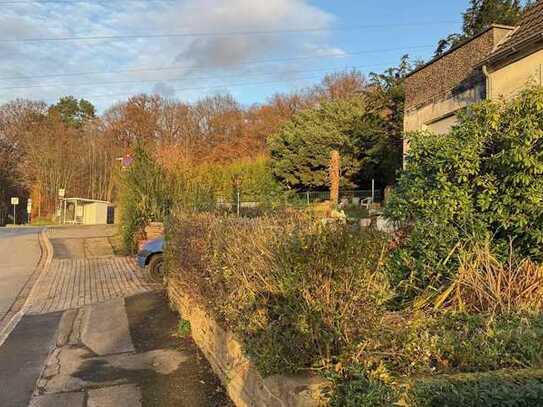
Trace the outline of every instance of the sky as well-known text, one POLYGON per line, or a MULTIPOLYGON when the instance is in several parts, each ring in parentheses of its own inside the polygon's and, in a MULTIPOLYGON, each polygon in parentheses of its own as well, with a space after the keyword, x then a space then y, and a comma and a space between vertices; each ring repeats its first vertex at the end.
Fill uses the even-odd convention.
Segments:
POLYGON ((229 92, 244 105, 263 103, 273 94, 310 86, 330 72, 357 69, 364 73, 379 72, 398 63, 401 56, 408 53, 413 60, 430 59, 439 39, 461 30, 461 14, 467 7, 469 0, 122 0, 0 0, 0 103, 23 98, 54 103, 59 97, 68 95, 89 100, 101 111, 136 94, 150 93, 191 102, 208 95, 229 92))

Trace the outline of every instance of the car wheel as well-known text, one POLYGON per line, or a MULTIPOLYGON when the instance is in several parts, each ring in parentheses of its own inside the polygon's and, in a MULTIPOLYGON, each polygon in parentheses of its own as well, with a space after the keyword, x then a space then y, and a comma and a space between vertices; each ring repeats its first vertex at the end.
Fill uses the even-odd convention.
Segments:
POLYGON ((162 254, 157 254, 152 256, 149 262, 148 267, 150 277, 154 282, 163 283, 164 281, 164 259, 162 254))

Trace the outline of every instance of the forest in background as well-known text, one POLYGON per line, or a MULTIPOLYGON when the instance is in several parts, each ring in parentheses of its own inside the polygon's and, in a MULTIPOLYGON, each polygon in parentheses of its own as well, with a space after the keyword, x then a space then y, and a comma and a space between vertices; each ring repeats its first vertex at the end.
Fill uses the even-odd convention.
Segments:
MULTIPOLYGON (((284 125, 302 112, 317 111, 327 103, 340 102, 363 107, 364 114, 371 113, 371 123, 363 129, 357 129, 357 134, 365 133, 364 169, 373 173, 386 149, 391 148, 396 161, 389 170, 394 173, 399 165, 401 154, 401 134, 403 107, 403 91, 400 78, 411 68, 405 56, 400 65, 381 74, 371 74, 369 78, 354 70, 327 75, 318 85, 285 94, 275 94, 266 103, 244 107, 228 93, 205 97, 193 103, 189 103, 156 95, 137 95, 113 106, 100 115, 96 114, 94 106, 88 101, 70 96, 62 98, 54 105, 28 100, 15 100, 0 106, 0 224, 10 223, 10 196, 22 197, 18 218, 23 219, 26 199, 31 197, 33 204, 32 215, 34 219, 51 217, 55 214, 59 189, 65 189, 67 196, 104 200, 116 203, 118 191, 118 175, 122 167, 122 158, 132 154, 136 146, 142 146, 166 169, 175 169, 229 165, 255 160, 261 167, 263 158, 269 162, 270 154, 268 140, 271 136, 280 133, 284 125), (379 143, 380 148, 370 150, 379 143)), ((337 122, 343 113, 340 109, 333 113, 340 116, 325 119, 337 122)), ((308 188, 323 189, 325 185, 309 184, 308 188)), ((302 183, 295 188, 305 188, 302 183)), ((268 166, 273 173, 273 164, 268 166)))

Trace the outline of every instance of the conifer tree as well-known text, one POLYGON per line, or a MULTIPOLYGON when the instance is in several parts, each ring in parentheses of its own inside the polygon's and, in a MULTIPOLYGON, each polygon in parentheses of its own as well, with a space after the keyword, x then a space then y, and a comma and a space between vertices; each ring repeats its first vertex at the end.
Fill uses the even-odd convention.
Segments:
POLYGON ((523 3, 519 0, 470 0, 470 5, 463 15, 463 33, 455 33, 439 41, 435 56, 439 56, 463 41, 476 35, 483 31, 493 24, 499 24, 515 26, 519 23, 524 13, 532 3, 531 0, 523 3))

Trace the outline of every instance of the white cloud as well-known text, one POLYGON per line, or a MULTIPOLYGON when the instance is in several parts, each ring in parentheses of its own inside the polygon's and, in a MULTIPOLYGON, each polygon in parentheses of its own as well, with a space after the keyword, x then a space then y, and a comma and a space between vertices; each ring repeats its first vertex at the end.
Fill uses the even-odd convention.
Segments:
MULTIPOLYGON (((304 0, 187 0, 181 3, 169 2, 48 3, 33 8, 26 5, 7 7, 0 16, 0 39, 103 35, 194 33, 228 33, 232 35, 132 39, 111 41, 60 41, 27 43, 0 42, 0 49, 3 62, 0 66, 0 78, 27 75, 26 79, 0 81, 0 103, 18 97, 41 99, 51 102, 65 94, 92 99, 92 95, 150 92, 155 91, 171 97, 177 88, 214 86, 243 81, 243 76, 234 78, 234 74, 250 75, 253 82, 260 73, 262 80, 270 79, 270 72, 279 78, 282 72, 294 70, 293 63, 262 66, 249 65, 250 61, 293 57, 315 53, 341 55, 343 51, 328 44, 330 33, 323 31, 309 33, 233 35, 236 32, 273 31, 331 27, 337 21, 335 17, 304 0), (179 64, 180 70, 136 71, 120 74, 101 74, 52 78, 31 78, 40 75, 66 73, 115 71, 135 67, 161 67, 179 64), (101 82, 140 80, 146 83, 100 85, 101 82), (1 88, 27 85, 48 85, 49 86, 17 90, 5 90, 1 88), (95 84, 95 86, 75 86, 80 83, 95 84)), ((123 96, 112 99, 101 97, 95 101, 102 109, 123 96)))
MULTIPOLYGON (((213 32, 218 30, 233 33, 241 31, 267 31, 290 30, 318 27, 328 27, 333 23, 334 17, 310 5, 306 1, 296 0, 269 0, 262 1, 240 0, 218 0, 192 1, 185 5, 190 10, 190 5, 198 3, 202 5, 205 11, 182 12, 179 24, 189 30, 205 29, 213 32)), ((252 35, 234 35, 223 37, 207 37, 190 40, 177 56, 177 60, 187 60, 193 62, 196 67, 218 67, 243 62, 265 56, 287 52, 299 51, 303 46, 304 39, 308 35, 299 33, 286 37, 280 34, 252 35)), ((313 33, 308 36, 318 39, 321 35, 313 33)))

